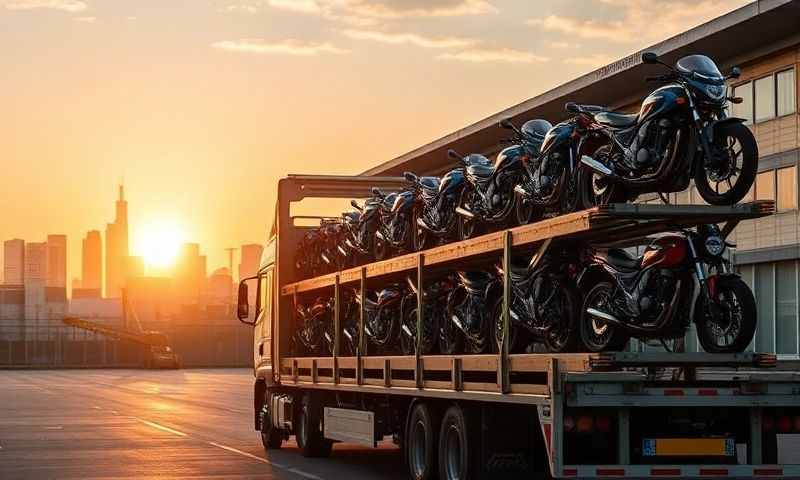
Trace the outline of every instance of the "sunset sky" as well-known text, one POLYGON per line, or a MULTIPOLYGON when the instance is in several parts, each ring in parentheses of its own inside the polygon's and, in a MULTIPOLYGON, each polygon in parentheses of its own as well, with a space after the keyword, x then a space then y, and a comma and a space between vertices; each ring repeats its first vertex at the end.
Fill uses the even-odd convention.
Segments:
POLYGON ((0 155, 3 177, 0 193, 0 240, 17 237, 42 242, 49 232, 69 235, 69 279, 80 275, 80 240, 88 229, 103 229, 112 220, 117 183, 124 179, 129 204, 132 254, 140 254, 136 229, 159 221, 176 224, 209 256, 209 271, 227 264, 226 247, 264 240, 274 206, 276 180, 288 173, 354 174, 626 55, 747 3, 741 0, 518 0, 0 0, 0 107, 0 155))

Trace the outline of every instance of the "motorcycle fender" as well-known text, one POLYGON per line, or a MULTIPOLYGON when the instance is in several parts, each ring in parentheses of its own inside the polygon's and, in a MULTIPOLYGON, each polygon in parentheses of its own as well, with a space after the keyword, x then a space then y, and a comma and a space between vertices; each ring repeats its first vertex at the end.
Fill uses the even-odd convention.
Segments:
POLYGON ((740 123, 744 123, 748 120, 742 118, 734 117, 730 117, 722 119, 716 120, 711 122, 704 127, 704 131, 703 133, 709 142, 712 142, 717 128, 727 125, 731 124, 740 123))

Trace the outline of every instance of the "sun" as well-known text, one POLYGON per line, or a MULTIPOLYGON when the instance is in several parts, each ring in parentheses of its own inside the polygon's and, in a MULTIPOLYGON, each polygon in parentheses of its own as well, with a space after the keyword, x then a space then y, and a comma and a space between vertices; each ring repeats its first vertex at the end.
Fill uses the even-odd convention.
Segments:
POLYGON ((159 220, 148 223, 137 229, 138 230, 137 241, 137 251, 142 256, 145 263, 148 267, 156 269, 165 269, 173 266, 177 258, 179 252, 180 246, 184 241, 185 237, 184 232, 180 225, 175 221, 159 220))

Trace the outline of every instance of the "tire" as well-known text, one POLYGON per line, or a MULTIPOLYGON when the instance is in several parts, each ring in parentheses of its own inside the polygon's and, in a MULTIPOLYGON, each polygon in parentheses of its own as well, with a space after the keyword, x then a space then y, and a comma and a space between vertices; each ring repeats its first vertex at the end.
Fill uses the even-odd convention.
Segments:
POLYGON ((404 437, 405 458, 410 480, 430 480, 436 478, 437 470, 438 442, 438 430, 440 423, 439 418, 435 410, 426 403, 421 402, 415 404, 410 413, 404 437))
POLYGON ((418 224, 419 211, 415 208, 412 215, 412 222, 410 226, 410 230, 412 238, 411 241, 412 251, 417 252, 421 251, 427 248, 429 235, 426 229, 418 224))
POLYGON ((464 353, 464 337, 463 333, 455 324, 451 317, 456 305, 456 297, 452 292, 448 298, 448 304, 439 327, 439 337, 438 335, 439 350, 442 354, 451 355, 464 353))
POLYGON ((612 184, 608 185, 604 188, 596 187, 595 183, 598 179, 598 174, 583 166, 578 174, 578 193, 580 208, 587 209, 602 205, 614 203, 625 203, 627 200, 626 194, 621 186, 617 184, 612 184))
POLYGON ((757 323, 757 313, 755 300, 752 291, 740 277, 720 277, 717 284, 717 302, 724 307, 717 316, 718 320, 714 320, 703 296, 699 297, 695 310, 695 319, 699 343, 706 352, 713 353, 736 353, 743 352, 750 344, 755 334, 757 323), (716 339, 716 335, 729 333, 734 337, 729 343, 721 344, 716 339))
POLYGON ((526 202, 521 196, 517 196, 515 203, 514 211, 516 223, 518 225, 524 225, 530 223, 533 219, 535 210, 535 206, 530 203, 532 202, 526 202))
POLYGON ((389 245, 387 241, 381 238, 376 235, 372 242, 372 251, 373 257, 375 261, 381 261, 386 259, 390 256, 389 251, 389 245))
POLYGON ((543 343, 549 352, 558 353, 576 352, 578 349, 579 339, 580 335, 578 325, 581 316, 580 309, 582 304, 580 294, 575 287, 568 285, 561 285, 560 291, 561 307, 560 318, 564 323, 560 330, 551 330, 548 335, 544 338, 543 343))
POLYGON ((466 411, 458 405, 453 405, 444 413, 439 434, 439 446, 438 450, 439 464, 439 480, 469 480, 478 478, 480 474, 480 449, 479 442, 480 434, 476 420, 470 411, 466 411))
POLYGON ((297 443, 304 457, 330 457, 333 441, 324 438, 322 426, 322 407, 318 396, 308 392, 304 394, 301 402, 297 428, 295 433, 297 443))
MULTIPOLYGON (((456 212, 457 217, 457 233, 459 240, 466 240, 472 238, 476 233, 478 229, 478 221, 476 217, 469 218, 456 212)), ((473 198, 475 194, 473 190, 467 189, 462 193, 462 196, 460 204, 462 208, 471 206, 473 198)))
POLYGON ((712 186, 702 160, 696 166, 694 174, 696 187, 704 200, 711 205, 732 205, 737 203, 745 197, 754 183, 757 172, 759 156, 757 144, 751 130, 741 123, 728 123, 718 127, 715 132, 714 139, 714 145, 724 145, 729 154, 736 153, 736 147, 738 143, 742 161, 741 167, 736 163, 739 174, 734 182, 727 180, 728 190, 722 193, 717 193, 722 180, 712 186), (735 140, 732 146, 730 140, 735 140))
MULTIPOLYGON (((503 298, 501 295, 494 303, 492 310, 491 338, 492 352, 497 353, 501 351, 503 339, 503 331, 502 327, 503 319, 503 298)), ((512 319, 509 319, 509 338, 508 353, 524 353, 530 342, 530 335, 528 331, 512 319)))
POLYGON ((261 413, 261 429, 260 434, 264 451, 280 449, 285 438, 285 432, 277 429, 273 426, 271 416, 269 409, 270 403, 270 397, 268 391, 265 396, 266 398, 265 404, 261 413))
POLYGON ((590 307, 601 308, 611 294, 613 290, 611 283, 607 282, 601 282, 594 286, 587 294, 584 301, 580 317, 580 323, 579 327, 581 339, 585 347, 591 352, 597 352, 613 350, 614 351, 623 349, 627 343, 628 339, 626 335, 618 328, 594 317, 585 311, 590 307))

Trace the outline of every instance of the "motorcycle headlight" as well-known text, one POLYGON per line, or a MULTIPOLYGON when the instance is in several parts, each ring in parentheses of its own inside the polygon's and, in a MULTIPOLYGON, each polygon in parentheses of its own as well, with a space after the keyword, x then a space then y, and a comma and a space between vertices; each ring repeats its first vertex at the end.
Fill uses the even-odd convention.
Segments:
POLYGON ((712 100, 716 101, 720 101, 724 99, 726 95, 726 87, 723 85, 707 84, 704 89, 704 93, 712 100))
POLYGON ((722 254, 725 248, 725 243, 721 237, 717 236, 708 236, 705 241, 705 246, 706 250, 710 255, 714 256, 718 256, 722 254))

